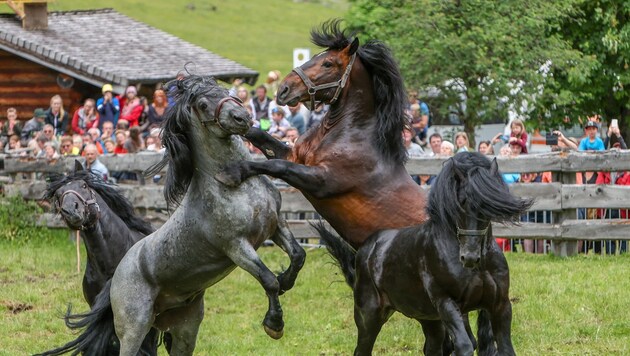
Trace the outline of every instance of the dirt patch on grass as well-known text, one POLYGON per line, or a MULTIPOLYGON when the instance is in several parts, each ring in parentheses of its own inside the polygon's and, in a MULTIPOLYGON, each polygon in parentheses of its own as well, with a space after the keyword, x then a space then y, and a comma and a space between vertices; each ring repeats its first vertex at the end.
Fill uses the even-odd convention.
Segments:
POLYGON ((25 311, 32 310, 33 306, 29 304, 20 302, 6 301, 2 301, 0 304, 6 308, 7 308, 7 310, 13 314, 17 314, 25 311))

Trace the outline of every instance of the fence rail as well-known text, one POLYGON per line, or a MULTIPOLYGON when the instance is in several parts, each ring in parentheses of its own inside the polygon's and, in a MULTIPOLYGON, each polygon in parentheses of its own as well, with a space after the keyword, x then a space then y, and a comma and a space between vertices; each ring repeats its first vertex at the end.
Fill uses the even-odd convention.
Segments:
MULTIPOLYGON (((574 254, 576 240, 605 240, 609 239, 630 240, 630 221, 625 219, 607 220, 577 220, 576 208, 618 209, 630 208, 630 186, 602 185, 575 185, 575 173, 587 171, 630 171, 630 151, 626 151, 554 153, 525 155, 514 158, 497 158, 500 171, 515 173, 552 171, 555 183, 515 183, 510 188, 515 195, 536 199, 532 210, 552 211, 554 223, 524 223, 518 226, 493 225, 495 236, 505 236, 509 238, 529 238, 552 240, 556 254, 574 254)), ((34 175, 44 173, 60 173, 70 171, 74 165, 74 158, 63 158, 55 162, 5 157, 0 157, 0 175, 4 175, 4 190, 7 195, 20 195, 26 199, 37 200, 43 195, 45 184, 42 180, 32 179, 34 175)), ((136 208, 151 211, 165 211, 167 207, 162 194, 163 186, 147 180, 134 184, 120 184, 119 188, 136 208)), ((160 154, 139 153, 120 156, 101 156, 101 161, 112 171, 129 171, 140 173, 162 159, 160 154)), ((313 213, 314 209, 299 191, 292 188, 281 189, 283 201, 282 211, 288 214, 313 213)), ((407 168, 411 175, 429 175, 438 174, 445 159, 434 157, 409 159, 407 168)), ((314 232, 305 221, 291 220, 291 227, 297 237, 302 238, 315 237, 314 232)), ((50 217, 45 217, 53 227, 59 225, 50 217)), ((254 159, 264 160, 262 156, 254 159)))

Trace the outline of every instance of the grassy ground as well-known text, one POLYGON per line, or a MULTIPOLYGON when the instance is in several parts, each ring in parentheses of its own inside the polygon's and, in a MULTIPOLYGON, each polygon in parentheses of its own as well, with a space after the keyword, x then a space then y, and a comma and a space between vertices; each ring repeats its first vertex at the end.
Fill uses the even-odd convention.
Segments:
MULTIPOLYGON (((95 0, 58 0, 49 5, 50 10, 70 10, 81 9, 112 8, 124 14, 184 39, 260 72, 262 83, 270 70, 279 69, 284 77, 292 69, 293 48, 311 48, 311 55, 319 51, 309 42, 309 32, 312 27, 330 18, 343 17, 348 6, 346 0, 322 0, 314 1, 272 0, 259 1, 239 0, 228 1, 202 0, 175 1, 167 0, 111 0, 106 2, 95 0)), ((103 30, 113 37, 123 37, 129 34, 118 33, 115 27, 103 30)), ((7 5, 0 5, 0 12, 11 12, 7 5)))
MULTIPOLYGON (((583 256, 567 259, 519 254, 508 254, 512 276, 511 295, 514 301, 513 340, 518 353, 524 355, 617 355, 630 354, 630 310, 626 291, 630 288, 629 274, 630 256, 615 256, 611 257, 583 256)), ((268 339, 261 326, 267 303, 262 289, 251 276, 238 269, 223 281, 208 290, 206 294, 206 316, 199 335, 196 355, 325 355, 352 354, 356 335, 352 314, 351 294, 329 257, 321 250, 310 250, 308 254, 307 263, 294 289, 281 298, 286 322, 284 337, 278 341, 268 339)), ((0 333, 0 355, 23 355, 45 350, 70 340, 72 336, 59 318, 71 302, 79 312, 87 309, 81 295, 81 278, 75 271, 75 249, 64 232, 54 236, 54 242, 0 243, 0 333)), ((397 313, 385 326, 377 341, 375 354, 420 354, 423 340, 418 324, 397 313)), ((275 271, 288 262, 278 248, 263 248, 259 253, 275 271)))

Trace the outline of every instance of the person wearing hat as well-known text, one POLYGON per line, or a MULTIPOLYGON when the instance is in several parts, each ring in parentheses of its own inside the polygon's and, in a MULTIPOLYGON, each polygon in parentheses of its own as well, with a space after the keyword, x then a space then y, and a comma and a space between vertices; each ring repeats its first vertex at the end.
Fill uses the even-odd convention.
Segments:
POLYGON ((120 119, 128 120, 130 128, 139 125, 140 118, 143 112, 144 108, 141 103, 140 99, 137 95, 137 90, 135 86, 131 85, 126 88, 125 93, 125 97, 120 99, 121 103, 120 119))
POLYGON ((118 99, 113 94, 113 89, 111 84, 105 84, 102 88, 103 97, 99 98, 96 103, 97 110, 100 116, 98 129, 102 131, 103 125, 106 122, 112 122, 114 128, 117 122, 120 110, 120 104, 118 99))
POLYGON ((589 120, 586 123, 584 128, 586 135, 580 142, 578 147, 578 151, 601 151, 605 150, 604 142, 602 140, 598 135, 598 124, 594 121, 589 120))
POLYGON ((35 137, 37 132, 42 131, 46 116, 46 112, 43 108, 38 108, 34 110, 33 118, 27 121, 24 126, 21 133, 21 142, 23 146, 27 145, 29 140, 35 137))
POLYGON ((285 135, 286 131, 291 125, 289 121, 285 117, 285 113, 283 109, 279 107, 272 108, 272 116, 271 125, 268 131, 268 133, 277 138, 282 139, 285 135))

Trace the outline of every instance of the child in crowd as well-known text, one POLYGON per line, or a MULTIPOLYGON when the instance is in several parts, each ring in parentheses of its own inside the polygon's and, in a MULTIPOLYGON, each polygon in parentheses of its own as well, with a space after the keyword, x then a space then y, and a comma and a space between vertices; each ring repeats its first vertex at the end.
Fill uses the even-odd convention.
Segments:
POLYGON ((505 138, 502 133, 496 134, 492 140, 492 144, 495 144, 501 141, 511 144, 515 142, 522 148, 522 154, 527 154, 528 152, 527 145, 528 135, 525 129, 523 121, 519 119, 513 119, 510 125, 511 132, 509 138, 505 138))

